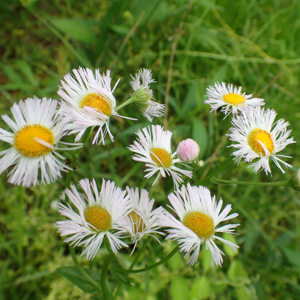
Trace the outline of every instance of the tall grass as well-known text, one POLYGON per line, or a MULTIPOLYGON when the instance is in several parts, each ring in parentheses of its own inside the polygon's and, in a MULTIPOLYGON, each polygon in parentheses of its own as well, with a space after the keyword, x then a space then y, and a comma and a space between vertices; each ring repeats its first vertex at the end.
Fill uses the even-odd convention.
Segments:
MULTIPOLYGON (((32 96, 58 98, 56 92, 62 76, 79 66, 112 70, 113 82, 121 78, 115 97, 121 103, 132 93, 129 84, 132 75, 141 67, 151 68, 157 84, 153 86, 155 99, 162 104, 168 99, 168 117, 164 125, 173 132, 175 146, 181 139, 192 137, 201 145, 201 158, 205 163, 190 183, 197 184, 205 174, 212 172, 230 157, 229 141, 224 136, 230 125, 230 118, 223 120, 221 114, 209 114, 209 106, 204 104, 205 89, 218 80, 243 86, 243 91, 265 99, 266 107, 276 109, 279 118, 289 120, 295 141, 300 141, 300 95, 299 80, 300 76, 299 1, 245 1, 187 1, 183 0, 169 1, 125 0, 99 1, 43 1, 25 0, 0 2, 0 68, 1 114, 9 114, 9 108, 15 102, 32 96)), ((222 269, 209 267, 209 254, 203 249, 199 260, 193 268, 186 267, 179 253, 168 264, 145 274, 131 277, 131 287, 121 287, 118 299, 240 299, 300 299, 299 271, 300 267, 299 244, 300 231, 299 194, 291 189, 275 187, 257 188, 253 186, 218 186, 207 181, 202 183, 226 203, 232 203, 234 212, 238 212, 240 226, 236 239, 241 251, 235 255, 227 249, 225 262, 222 269)), ((68 248, 58 235, 55 223, 59 218, 57 207, 64 188, 64 180, 45 186, 38 186, 28 189, 7 184, 6 174, 2 174, 0 184, 0 299, 94 299, 92 295, 85 295, 55 271, 58 267, 72 265, 68 248)), ((140 116, 139 121, 113 120, 110 127, 116 139, 112 144, 108 139, 105 146, 85 147, 72 180, 75 184, 80 178, 112 179, 119 187, 144 185, 159 204, 166 203, 167 195, 174 188, 170 179, 153 186, 143 178, 142 164, 133 161, 127 147, 132 141, 137 129, 149 124, 140 116)), ((243 163, 236 167, 232 161, 228 162, 219 177, 225 179, 264 181, 284 180, 300 167, 300 153, 296 142, 287 148, 285 154, 293 156, 289 162, 295 167, 284 175, 273 164, 271 177, 261 173, 256 174, 243 163)), ((163 255, 159 244, 154 244, 146 250, 144 258, 152 263, 163 255)), ((97 269, 102 265, 105 252, 101 251, 92 263, 82 258, 81 263, 97 269)), ((129 264, 127 252, 121 252, 119 258, 124 265, 129 264)), ((134 110, 126 107, 120 114, 137 116, 134 110)), ((164 246, 166 254, 171 246, 168 242, 164 246)), ((154 120, 160 125, 165 120, 154 120)), ((1 127, 6 127, 1 119, 1 127)), ((6 146, 1 142, 1 150, 6 146)))

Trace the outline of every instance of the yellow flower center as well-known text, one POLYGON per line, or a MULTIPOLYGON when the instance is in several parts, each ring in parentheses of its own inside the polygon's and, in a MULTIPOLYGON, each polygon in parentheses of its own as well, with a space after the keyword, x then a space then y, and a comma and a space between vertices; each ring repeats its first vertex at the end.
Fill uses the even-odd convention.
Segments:
POLYGON ((243 104, 241 103, 245 102, 245 98, 240 95, 234 93, 231 93, 227 94, 223 96, 223 100, 228 103, 234 105, 243 104))
POLYGON ((187 213, 184 218, 182 223, 187 227, 197 234, 197 236, 201 238, 206 239, 212 236, 215 232, 213 220, 211 217, 205 214, 200 212, 195 211, 193 212, 187 213))
POLYGON ((109 100, 104 95, 100 95, 95 93, 90 93, 84 97, 80 104, 80 108, 82 108, 85 106, 91 107, 98 110, 107 116, 110 117, 110 116, 112 112, 111 105, 110 107, 109 100))
POLYGON ((266 155, 265 151, 259 142, 263 143, 271 155, 274 150, 274 144, 272 139, 270 133, 262 129, 254 129, 250 134, 248 138, 248 143, 253 151, 254 151, 259 154, 266 155))
POLYGON ((160 148, 152 148, 150 151, 150 155, 152 159, 157 165, 159 167, 169 168, 171 166, 172 162, 172 158, 170 154, 164 149, 160 148))
POLYGON ((132 220, 134 224, 135 222, 134 227, 134 231, 137 232, 141 232, 145 229, 145 225, 140 215, 138 214, 134 211, 133 211, 128 215, 132 220))
MULTIPOLYGON (((97 230, 102 231, 107 231, 111 228, 112 222, 110 213, 106 210, 106 209, 99 206, 91 206, 84 211, 84 216, 86 221, 90 224, 94 226, 97 230)), ((90 226, 91 228, 95 230, 94 228, 90 226)))
POLYGON ((42 156, 52 151, 52 149, 42 144, 35 140, 36 137, 52 145, 54 144, 54 138, 53 134, 51 130, 45 127, 38 124, 33 125, 25 125, 22 129, 15 133, 14 140, 14 147, 19 151, 25 156, 30 157, 37 157, 42 156))

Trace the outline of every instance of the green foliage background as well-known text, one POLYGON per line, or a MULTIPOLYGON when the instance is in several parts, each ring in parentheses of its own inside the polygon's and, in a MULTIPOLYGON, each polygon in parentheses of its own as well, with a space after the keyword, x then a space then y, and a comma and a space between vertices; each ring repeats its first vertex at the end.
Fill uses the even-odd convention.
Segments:
MULTIPOLYGON (((121 77, 115 96, 119 104, 131 94, 130 76, 140 68, 151 68, 157 83, 152 85, 157 102, 164 103, 172 48, 178 39, 173 62, 167 128, 173 131, 173 150, 180 140, 192 137, 201 145, 201 159, 206 163, 194 176, 190 183, 198 185, 203 175, 213 171, 225 162, 232 153, 228 139, 224 137, 230 125, 230 118, 223 120, 221 114, 209 114, 209 106, 204 104, 205 88, 219 80, 243 86, 243 91, 265 99, 266 107, 276 109, 279 118, 289 120, 295 141, 300 141, 299 107, 300 45, 299 35, 300 23, 300 2, 296 0, 231 1, 227 0, 171 1, 163 0, 59 1, 32 0, 14 1, 0 1, 0 108, 1 114, 10 114, 9 109, 14 102, 33 96, 57 98, 57 90, 63 75, 80 66, 112 70, 113 84, 121 77)), ((201 182, 226 203, 232 203, 233 211, 239 213, 239 235, 235 237, 241 249, 237 255, 227 249, 223 267, 211 269, 209 254, 203 248, 199 260, 194 267, 187 267, 180 254, 175 255, 168 264, 148 273, 130 276, 131 287, 120 286, 118 299, 172 299, 176 300, 207 299, 299 299, 300 243, 299 193, 284 187, 217 186, 207 180, 201 182)), ((56 272, 57 267, 73 265, 68 248, 58 234, 55 223, 60 217, 56 209, 64 188, 64 179, 53 184, 26 189, 8 184, 6 174, 0 176, 0 299, 94 299, 95 295, 85 294, 56 272)), ((136 113, 134 109, 125 107, 120 114, 139 118, 138 122, 121 119, 112 120, 110 128, 115 136, 114 144, 106 138, 106 145, 85 147, 73 178, 74 184, 83 177, 94 178, 100 183, 102 178, 114 180, 118 186, 145 186, 160 205, 165 205, 173 187, 171 179, 162 180, 151 189, 151 182, 143 179, 142 163, 134 162, 127 147, 133 140, 135 131, 149 124, 146 119, 136 113)), ((228 162, 218 176, 224 179, 255 181, 268 181, 287 180, 299 166, 300 151, 297 143, 289 146, 283 153, 294 157, 288 160, 294 167, 284 175, 272 164, 272 178, 263 173, 255 174, 242 163, 237 168, 232 161, 228 162)), ((163 242, 164 252, 159 244, 153 242, 148 248, 138 267, 150 264, 161 258, 172 248, 172 244, 163 242)), ((103 249, 92 263, 80 258, 82 264, 96 270, 100 270, 106 253, 103 249)), ((117 258, 125 267, 132 259, 124 249, 117 258)), ((110 276, 112 291, 120 284, 110 276)), ((163 124, 163 120, 154 119, 156 124, 163 124)), ((8 146, 0 143, 1 151, 8 146)), ((1 127, 7 126, 1 119, 1 127)))

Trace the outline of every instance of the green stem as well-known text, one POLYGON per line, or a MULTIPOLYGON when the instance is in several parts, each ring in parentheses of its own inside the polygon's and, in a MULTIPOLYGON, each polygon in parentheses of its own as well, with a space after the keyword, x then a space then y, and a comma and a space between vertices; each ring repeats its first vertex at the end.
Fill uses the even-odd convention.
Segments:
POLYGON ((107 286, 106 281, 107 274, 108 268, 113 259, 114 259, 115 255, 116 254, 110 253, 102 268, 101 273, 100 280, 100 284, 102 289, 103 295, 105 300, 111 300, 112 298, 112 296, 107 286))
POLYGON ((152 265, 145 268, 133 270, 130 270, 130 268, 127 270, 118 268, 114 268, 118 271, 122 273, 139 273, 144 272, 157 267, 162 264, 169 260, 176 252, 178 252, 179 247, 177 245, 168 255, 158 262, 152 265))
POLYGON ((252 185, 271 186, 289 186, 289 181, 285 181, 269 182, 255 182, 237 181, 233 181, 229 180, 219 179, 215 177, 213 177, 210 179, 213 183, 217 184, 226 185, 234 184, 241 185, 252 185))
POLYGON ((141 248, 139 250, 136 256, 135 257, 135 258, 131 264, 128 270, 132 270, 134 266, 137 262, 141 256, 143 253, 144 255, 144 251, 150 241, 151 237, 149 235, 148 237, 141 248))
POLYGON ((74 248, 71 246, 70 245, 70 250, 73 261, 78 271, 82 274, 85 279, 100 290, 100 288, 99 283, 94 280, 83 268, 78 261, 76 256, 74 248))
MULTIPOLYGON (((84 147, 77 149, 74 155, 73 156, 72 160, 69 167, 73 169, 69 171, 67 175, 66 182, 66 188, 70 188, 71 178, 74 171, 74 167, 76 163, 78 160, 80 154, 83 148, 84 147)), ((87 129, 83 135, 83 136, 80 142, 84 144, 85 144, 88 138, 91 131, 92 131, 93 127, 91 127, 87 129)))
POLYGON ((115 111, 117 111, 122 108, 136 101, 136 97, 132 97, 130 98, 115 108, 115 111))

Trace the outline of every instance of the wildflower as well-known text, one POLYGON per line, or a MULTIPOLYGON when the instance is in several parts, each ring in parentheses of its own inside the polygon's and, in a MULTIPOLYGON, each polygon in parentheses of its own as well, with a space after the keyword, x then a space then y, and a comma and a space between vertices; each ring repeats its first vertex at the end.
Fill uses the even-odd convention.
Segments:
POLYGON ((177 148, 177 151, 176 151, 179 158, 183 161, 188 162, 195 161, 199 155, 200 151, 200 148, 197 142, 196 142, 192 139, 189 138, 180 142, 177 148))
POLYGON ((98 127, 92 143, 105 144, 104 139, 107 133, 113 142, 113 136, 110 131, 109 127, 109 123, 111 116, 119 114, 115 111, 116 103, 113 93, 119 81, 119 79, 112 90, 111 85, 110 70, 107 70, 106 74, 101 75, 99 69, 96 70, 94 75, 92 70, 87 68, 86 69, 80 68, 78 70, 74 69, 73 70, 75 77, 69 74, 63 76, 65 81, 61 81, 61 87, 59 87, 58 95, 62 98, 64 102, 67 106, 64 105, 66 112, 72 116, 74 120, 72 124, 69 125, 70 134, 77 134, 75 141, 79 141, 87 128, 92 127, 98 127))
POLYGON ((186 252, 185 258, 191 254, 187 264, 192 265, 196 262, 200 251, 201 244, 205 243, 206 247, 211 253, 211 266, 217 265, 221 266, 223 261, 222 255, 225 254, 216 246, 215 239, 221 241, 236 251, 239 246, 218 236, 217 233, 232 233, 239 224, 229 224, 221 227, 217 227, 219 223, 232 219, 239 215, 236 213, 228 215, 231 210, 231 206, 229 203, 221 213, 221 210, 223 202, 221 198, 217 204, 215 196, 211 197, 210 191, 206 188, 202 186, 196 187, 189 184, 186 186, 182 186, 181 190, 177 189, 174 193, 169 194, 168 199, 172 205, 171 209, 179 216, 180 221, 173 216, 167 210, 161 218, 161 226, 169 228, 165 230, 170 234, 165 239, 178 240, 180 251, 186 252))
POLYGON ((175 187, 178 187, 179 183, 183 182, 182 177, 181 179, 182 174, 188 177, 192 177, 192 171, 183 170, 175 166, 176 163, 183 163, 179 158, 176 158, 176 152, 172 154, 171 147, 171 140, 172 132, 168 131, 164 131, 162 126, 158 125, 152 125, 150 131, 150 127, 146 127, 136 133, 139 139, 133 143, 128 149, 137 154, 133 156, 134 160, 138 161, 145 162, 147 169, 145 170, 146 174, 145 177, 148 178, 152 177, 154 174, 158 172, 158 174, 153 184, 156 182, 160 175, 166 177, 167 174, 172 176, 175 187))
POLYGON ((146 235, 150 235, 157 239, 152 233, 156 233, 163 234, 157 230, 160 228, 158 221, 162 212, 162 207, 157 208, 153 210, 153 208, 155 201, 154 199, 149 200, 149 194, 147 190, 141 188, 141 192, 139 196, 139 189, 137 188, 135 189, 127 187, 126 189, 133 207, 133 211, 121 220, 121 225, 125 226, 130 235, 133 245, 134 243, 133 252, 135 249, 138 241, 146 235))
MULTIPOLYGON (((63 136, 67 134, 66 127, 67 119, 62 117, 59 110, 57 110, 58 102, 47 98, 39 99, 35 97, 16 103, 11 107, 11 111, 14 118, 14 122, 8 115, 2 115, 3 119, 13 132, 8 132, 0 127, 0 140, 4 141, 11 144, 11 148, 0 152, 0 156, 4 156, 0 160, 0 175, 11 166, 14 166, 8 174, 10 183, 17 185, 21 185, 28 187, 39 183, 39 172, 42 184, 53 182, 59 177, 61 177, 61 171, 66 172, 71 169, 57 158, 64 159, 64 157, 57 153, 57 150, 68 150, 63 148, 58 148, 58 143, 63 144, 68 144, 60 141, 63 136)), ((74 146, 73 150, 82 147, 82 144, 69 144, 74 146)))
POLYGON ((152 78, 151 70, 143 68, 145 69, 140 69, 138 73, 137 73, 134 78, 131 74, 132 80, 131 85, 135 92, 132 96, 133 102, 140 110, 143 115, 152 123, 153 117, 160 117, 164 116, 164 105, 153 101, 153 92, 150 88, 151 83, 156 82, 152 78))
POLYGON ((150 200, 148 191, 142 188, 139 196, 139 189, 137 188, 135 189, 127 187, 126 189, 133 208, 132 212, 125 217, 121 220, 120 224, 124 226, 129 233, 131 240, 134 245, 132 252, 134 252, 138 241, 146 235, 150 235, 156 239, 159 243, 159 240, 152 233, 164 234, 158 231, 160 227, 159 226, 159 218, 164 208, 160 207, 153 209, 154 204, 155 200, 153 199, 150 200))
POLYGON ((248 106, 260 106, 265 104, 264 99, 258 98, 252 98, 252 94, 247 95, 241 92, 242 87, 235 87, 231 84, 227 84, 223 82, 221 83, 216 82, 214 86, 210 86, 207 90, 207 95, 205 96, 209 99, 204 102, 211 105, 211 111, 215 111, 221 107, 222 107, 221 112, 225 113, 225 119, 231 112, 234 114, 248 106))
POLYGON ((277 153, 284 149, 287 145, 295 142, 292 137, 288 139, 291 133, 291 130, 287 130, 288 123, 283 118, 274 123, 275 118, 277 114, 273 109, 264 110, 259 107, 254 108, 243 111, 241 115, 233 118, 232 123, 233 127, 230 130, 230 140, 238 143, 230 146, 238 149, 231 155, 235 156, 235 162, 239 163, 242 158, 246 162, 252 162, 253 160, 258 158, 258 160, 248 166, 254 168, 254 172, 260 171, 260 169, 264 169, 266 174, 271 173, 271 170, 269 164, 269 158, 271 158, 278 168, 284 173, 285 173, 280 164, 281 163, 287 167, 292 167, 291 165, 281 160, 279 157, 291 158, 290 156, 278 155, 277 153))
POLYGON ((106 236, 113 252, 116 254, 120 248, 129 246, 120 239, 125 237, 126 230, 118 224, 120 220, 130 213, 132 209, 131 203, 128 199, 126 192, 116 187, 114 182, 107 181, 103 180, 100 194, 94 178, 90 183, 88 179, 81 179, 79 184, 83 190, 85 195, 79 194, 75 186, 71 185, 71 190, 67 189, 65 191, 72 204, 76 207, 78 213, 74 211, 70 205, 59 204, 59 212, 71 220, 57 222, 61 236, 69 236, 64 242, 69 242, 76 247, 82 245, 86 248, 81 255, 86 255, 88 260, 92 260, 97 253, 102 243, 105 236, 106 236))

